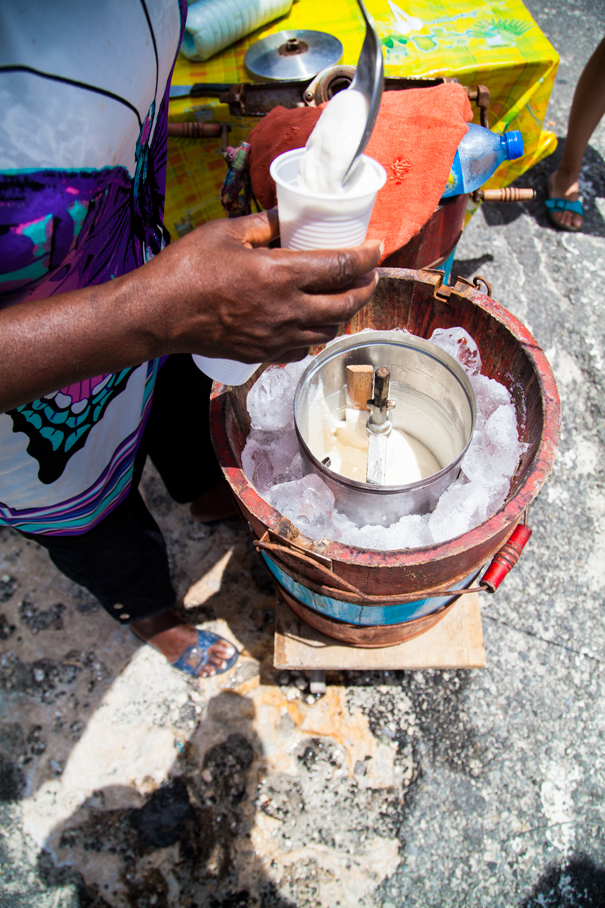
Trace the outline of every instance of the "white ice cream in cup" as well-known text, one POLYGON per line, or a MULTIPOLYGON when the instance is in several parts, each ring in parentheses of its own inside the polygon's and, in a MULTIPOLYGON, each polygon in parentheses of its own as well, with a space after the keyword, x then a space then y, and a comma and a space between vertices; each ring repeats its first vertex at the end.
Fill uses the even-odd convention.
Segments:
POLYGON ((282 247, 297 250, 347 248, 361 244, 365 239, 370 218, 377 194, 386 182, 386 173, 383 167, 373 159, 364 155, 344 188, 338 193, 313 192, 307 187, 298 186, 299 164, 307 149, 299 148, 282 153, 271 163, 270 172, 276 184, 281 243, 282 247))

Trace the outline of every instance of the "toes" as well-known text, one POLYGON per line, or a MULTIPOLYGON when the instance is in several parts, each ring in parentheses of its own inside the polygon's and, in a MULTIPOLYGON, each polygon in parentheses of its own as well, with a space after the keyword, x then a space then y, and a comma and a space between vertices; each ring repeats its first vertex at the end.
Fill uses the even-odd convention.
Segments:
POLYGON ((210 655, 216 653, 220 658, 228 660, 230 658, 234 655, 236 651, 234 646, 226 641, 220 641, 210 647, 209 651, 210 655))
POLYGON ((208 662, 204 668, 205 674, 213 674, 217 671, 224 670, 227 666, 228 661, 232 658, 236 651, 234 646, 226 641, 220 641, 211 646, 208 651, 208 662))
POLYGON ((563 212, 556 212, 553 216, 556 223, 563 227, 571 227, 579 229, 583 226, 583 217, 575 212, 565 211, 563 212))
POLYGON ((555 212, 553 215, 555 222, 561 226, 564 227, 572 226, 573 222, 573 213, 566 211, 562 212, 555 212))

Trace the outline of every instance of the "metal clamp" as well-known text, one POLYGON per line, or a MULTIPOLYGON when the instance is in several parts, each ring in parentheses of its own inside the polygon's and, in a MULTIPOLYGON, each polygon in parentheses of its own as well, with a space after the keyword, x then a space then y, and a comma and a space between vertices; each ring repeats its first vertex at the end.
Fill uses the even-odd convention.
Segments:
POLYGON ((317 107, 329 100, 340 91, 349 87, 355 74, 356 67, 349 65, 334 65, 321 71, 304 91, 303 98, 306 105, 312 107, 317 107))
POLYGON ((275 543, 268 541, 270 536, 266 532, 260 540, 254 540, 253 544, 257 549, 267 551, 271 553, 281 553, 298 560, 316 569, 332 583, 336 582, 339 586, 328 588, 338 592, 342 592, 343 588, 347 591, 356 595, 363 597, 364 593, 352 584, 340 577, 332 570, 313 557, 312 552, 308 555, 292 547, 275 543))

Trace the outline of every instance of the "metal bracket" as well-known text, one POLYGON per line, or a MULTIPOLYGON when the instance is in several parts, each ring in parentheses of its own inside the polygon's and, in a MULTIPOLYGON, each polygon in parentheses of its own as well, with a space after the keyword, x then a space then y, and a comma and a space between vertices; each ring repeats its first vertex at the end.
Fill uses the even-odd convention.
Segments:
POLYGON ((485 128, 489 128, 488 119, 489 97, 489 90, 487 86, 479 84, 476 89, 466 89, 470 101, 474 101, 479 108, 480 112, 480 119, 481 125, 485 128))

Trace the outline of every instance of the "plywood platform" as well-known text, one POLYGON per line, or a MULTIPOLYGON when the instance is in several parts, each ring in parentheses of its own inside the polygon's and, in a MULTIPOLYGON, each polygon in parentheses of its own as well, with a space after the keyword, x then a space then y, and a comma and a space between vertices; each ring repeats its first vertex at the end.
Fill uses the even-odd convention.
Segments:
POLYGON ((415 670, 430 669, 481 668, 486 664, 478 593, 470 593, 461 596, 452 609, 432 628, 416 638, 394 646, 382 648, 360 648, 340 643, 316 631, 301 621, 278 596, 276 615, 274 664, 276 668, 295 670, 393 670, 400 669, 415 670))

